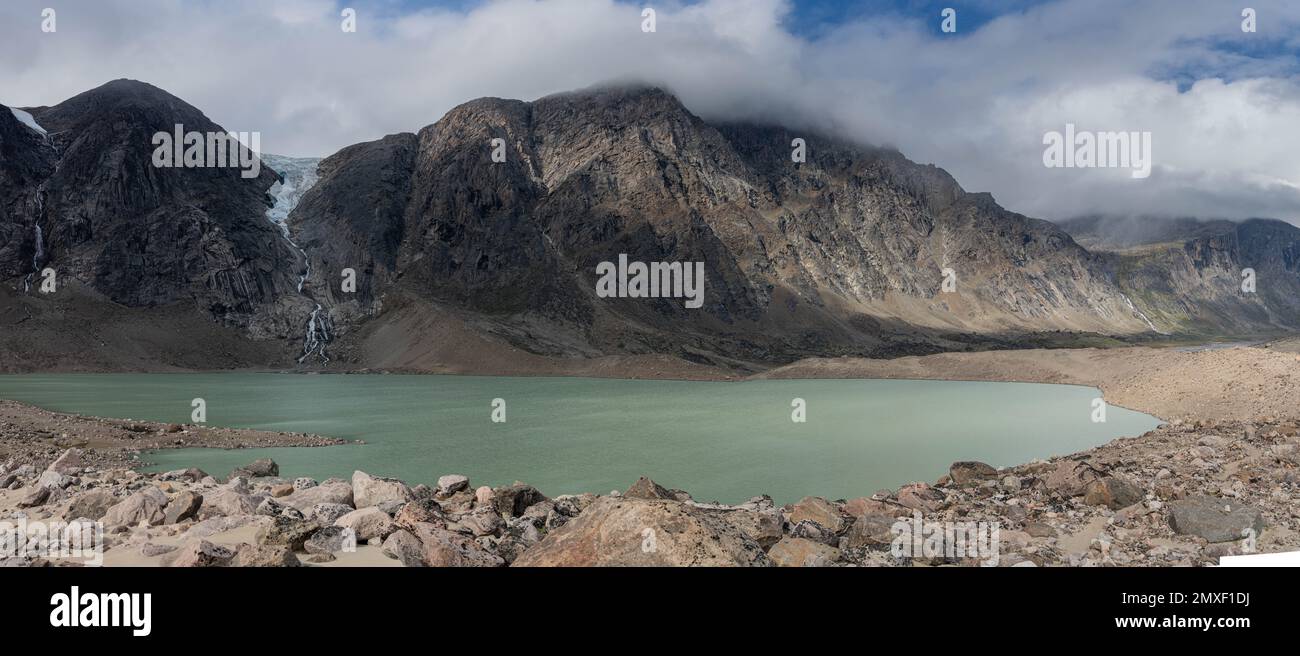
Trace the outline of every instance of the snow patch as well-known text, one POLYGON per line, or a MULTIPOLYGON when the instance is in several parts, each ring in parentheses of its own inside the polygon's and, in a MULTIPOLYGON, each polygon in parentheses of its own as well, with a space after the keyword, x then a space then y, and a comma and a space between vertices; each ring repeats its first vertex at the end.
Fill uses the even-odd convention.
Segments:
POLYGON ((9 108, 16 119, 31 129, 37 132, 43 137, 48 137, 47 131, 39 125, 31 114, 22 110, 14 108, 9 108))

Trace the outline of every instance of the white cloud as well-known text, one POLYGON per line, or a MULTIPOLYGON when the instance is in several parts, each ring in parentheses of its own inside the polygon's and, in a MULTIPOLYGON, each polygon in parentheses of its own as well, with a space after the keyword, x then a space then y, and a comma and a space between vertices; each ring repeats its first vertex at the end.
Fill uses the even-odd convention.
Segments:
POLYGON ((1249 46, 1254 38, 1294 44, 1300 31, 1300 3, 1259 0, 1260 34, 1241 34, 1239 11, 1216 0, 1064 0, 1001 17, 976 31, 940 36, 930 29, 937 16, 869 18, 831 30, 813 42, 790 34, 784 26, 789 4, 780 0, 706 0, 697 3, 647 2, 658 10, 658 32, 641 33, 641 5, 602 0, 496 0, 464 12, 433 10, 405 13, 394 2, 357 2, 358 33, 341 33, 339 6, 328 0, 226 0, 220 3, 167 0, 60 0, 57 34, 40 33, 40 11, 49 1, 9 0, 0 7, 0 102, 21 106, 51 104, 118 77, 149 81, 189 101, 230 130, 261 130, 266 151, 295 155, 328 154, 346 145, 428 125, 456 104, 485 95, 528 99, 614 79, 640 79, 669 85, 691 109, 708 118, 750 118, 816 126, 856 140, 894 145, 914 160, 942 165, 969 190, 991 191, 1004 206, 1035 216, 1058 218, 1093 212, 1300 219, 1300 94, 1295 57, 1252 58, 1208 46, 1216 41, 1249 46), (1135 181, 1117 170, 1043 169, 1041 135, 1068 122, 1089 130, 1151 130, 1156 168, 1149 179, 1135 181), (1203 79, 1184 89, 1153 75, 1206 69, 1231 72, 1231 80, 1203 79))

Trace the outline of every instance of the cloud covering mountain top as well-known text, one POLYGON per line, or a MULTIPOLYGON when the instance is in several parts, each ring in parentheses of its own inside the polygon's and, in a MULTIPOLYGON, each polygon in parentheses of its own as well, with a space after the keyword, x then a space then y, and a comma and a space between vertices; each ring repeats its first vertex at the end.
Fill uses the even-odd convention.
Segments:
POLYGON ((383 1, 229 0, 219 3, 166 0, 65 0, 57 4, 57 32, 41 32, 43 1, 13 0, 0 7, 0 102, 20 107, 52 104, 117 77, 142 79, 182 97, 229 130, 261 131, 267 152, 324 156, 346 145, 428 125, 459 103, 484 95, 527 99, 613 80, 634 80, 664 85, 706 119, 774 122, 898 148, 912 159, 944 166, 969 190, 991 191, 1003 206, 1054 220, 1089 213, 1242 218, 1267 215, 1300 222, 1300 5, 1278 0, 1250 3, 1257 12, 1257 33, 1242 32, 1241 8, 1213 0, 1062 0, 1016 9, 965 27, 959 2, 955 35, 936 31, 941 16, 927 3, 898 3, 841 17, 811 34, 791 27, 806 7, 779 0, 705 0, 698 2, 644 2, 656 9, 656 32, 642 32, 642 4, 597 0, 505 0, 437 6, 383 1), (1043 167, 1043 135, 1071 123, 1086 131, 1151 131, 1153 171, 1145 180, 1116 169, 1050 169, 1043 167), (357 32, 342 32, 340 12, 345 4, 357 10, 357 32))

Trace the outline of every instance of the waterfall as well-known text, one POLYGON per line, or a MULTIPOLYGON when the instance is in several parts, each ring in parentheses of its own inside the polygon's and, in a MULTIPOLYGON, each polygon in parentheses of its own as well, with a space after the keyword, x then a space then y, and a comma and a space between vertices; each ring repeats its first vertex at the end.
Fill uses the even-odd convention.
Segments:
POLYGON ((302 353, 297 359, 297 363, 302 363, 315 354, 324 365, 329 363, 326 347, 332 338, 333 326, 327 310, 306 288, 312 269, 309 254, 292 237, 287 218, 302 197, 317 180, 316 169, 319 159, 287 158, 268 154, 262 156, 263 161, 284 177, 284 181, 274 184, 270 191, 275 199, 274 205, 267 213, 267 219, 279 229, 286 242, 302 257, 304 269, 297 282, 296 291, 314 303, 314 308, 307 318, 302 353))

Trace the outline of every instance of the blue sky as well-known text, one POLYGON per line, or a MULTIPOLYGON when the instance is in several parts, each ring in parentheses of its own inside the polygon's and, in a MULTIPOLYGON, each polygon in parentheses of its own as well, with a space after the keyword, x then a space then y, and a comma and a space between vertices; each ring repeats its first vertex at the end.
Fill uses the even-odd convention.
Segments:
POLYGON ((1058 219, 1089 213, 1190 215, 1231 218, 1270 216, 1300 222, 1300 1, 1288 0, 744 0, 49 0, 3 0, 0 11, 0 102, 17 106, 52 104, 121 76, 148 81, 184 98, 230 130, 259 131, 268 153, 326 156, 347 145, 431 124, 450 108, 479 96, 533 98, 615 80, 662 84, 705 120, 747 120, 779 123, 855 141, 896 147, 910 159, 943 167, 967 190, 991 192, 1002 205, 1031 216, 1058 219), (1150 131, 1153 145, 1153 174, 1140 182, 1113 170, 1062 170, 1043 167, 1043 136, 1069 124, 1087 131, 1150 131), (44 35, 38 27, 41 9, 58 6, 59 33, 44 35), (341 34, 338 10, 345 5, 359 10, 358 31, 341 34), (655 6, 660 28, 651 35, 640 30, 640 8, 655 6), (1244 3, 1258 9, 1258 32, 1242 32, 1240 11, 1244 3), (956 9, 958 33, 940 33, 941 10, 956 9))

